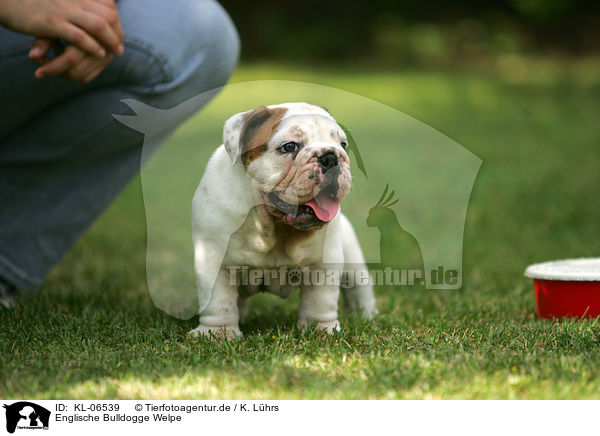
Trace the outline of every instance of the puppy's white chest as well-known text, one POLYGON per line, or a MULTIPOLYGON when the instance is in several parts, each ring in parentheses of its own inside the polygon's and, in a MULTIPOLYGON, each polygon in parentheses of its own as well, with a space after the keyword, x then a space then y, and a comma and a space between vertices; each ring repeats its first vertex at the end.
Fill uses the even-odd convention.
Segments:
POLYGON ((247 218, 239 230, 232 234, 230 238, 225 258, 225 265, 245 265, 260 268, 274 268, 285 266, 309 265, 320 261, 323 247, 323 236, 320 231, 304 232, 295 230, 285 226, 278 226, 271 221, 260 220, 260 211, 253 210, 249 213, 247 218))

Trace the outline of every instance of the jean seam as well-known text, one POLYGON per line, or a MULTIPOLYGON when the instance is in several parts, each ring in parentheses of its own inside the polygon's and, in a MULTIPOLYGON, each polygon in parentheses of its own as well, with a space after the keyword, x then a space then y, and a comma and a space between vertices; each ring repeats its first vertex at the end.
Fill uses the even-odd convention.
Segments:
MULTIPOLYGON (((151 94, 160 83, 167 83, 172 80, 173 75, 169 67, 168 59, 161 53, 155 49, 152 45, 145 41, 134 37, 126 37, 125 40, 124 45, 142 52, 152 59, 152 60, 158 67, 162 76, 157 82, 150 85, 147 93, 151 94)), ((144 86, 134 85, 134 88, 140 89, 144 86)), ((127 82, 120 80, 121 85, 127 85, 127 82)))
MULTIPOLYGON (((0 252, 0 270, 4 270, 16 278, 28 287, 33 287, 38 285, 44 279, 39 277, 32 277, 23 270, 8 259, 4 254, 0 252)), ((10 277, 2 277, 4 278, 10 281, 10 277)))
MULTIPOLYGON (((90 132, 86 136, 66 150, 64 152, 61 156, 55 157, 51 159, 34 162, 27 162, 24 164, 42 164, 50 162, 57 162, 62 161, 75 157, 85 150, 85 147, 81 147, 81 145, 87 143, 89 140, 91 138, 99 135, 106 130, 116 123, 119 122, 113 118, 90 132), (81 150, 76 150, 79 148, 81 150)), ((17 177, 10 180, 20 180, 22 179, 17 177)), ((8 165, 5 162, 4 165, 8 165)), ((118 125, 122 123, 116 124, 118 125)), ((15 165, 14 163, 11 165, 15 165)))
MULTIPOLYGON (((124 43, 125 46, 141 51, 149 57, 158 67, 160 71, 160 76, 158 81, 150 86, 149 93, 152 93, 157 84, 172 81, 173 73, 169 67, 169 63, 167 57, 146 41, 133 37, 126 37, 124 43)), ((7 59, 13 57, 28 55, 31 48, 30 44, 26 45, 16 46, 0 51, 0 59, 7 59)), ((154 78, 150 80, 152 82, 154 78)))

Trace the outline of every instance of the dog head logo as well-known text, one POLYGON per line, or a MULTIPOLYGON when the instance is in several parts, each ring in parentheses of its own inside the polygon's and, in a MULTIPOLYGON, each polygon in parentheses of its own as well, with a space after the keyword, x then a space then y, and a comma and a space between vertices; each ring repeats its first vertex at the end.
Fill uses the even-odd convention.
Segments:
POLYGON ((22 429, 48 429, 50 416, 51 412, 45 408, 34 403, 22 401, 23 402, 17 402, 10 405, 4 405, 6 417, 6 428, 9 433, 14 433, 17 428, 22 429))

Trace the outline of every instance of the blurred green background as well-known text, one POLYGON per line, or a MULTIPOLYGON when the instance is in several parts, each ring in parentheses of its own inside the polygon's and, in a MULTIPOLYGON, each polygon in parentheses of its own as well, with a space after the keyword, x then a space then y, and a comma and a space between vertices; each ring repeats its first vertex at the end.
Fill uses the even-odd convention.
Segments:
POLYGON ((432 65, 449 67, 461 62, 475 62, 483 66, 494 67, 497 55, 579 56, 597 53, 600 48, 600 3, 592 0, 495 0, 482 2, 475 0, 445 1, 391 0, 359 1, 351 2, 340 0, 327 1, 309 0, 298 2, 283 2, 275 0, 262 0, 251 2, 227 0, 221 2, 231 15, 240 33, 243 43, 243 60, 266 60, 340 63, 368 63, 380 66, 432 65))

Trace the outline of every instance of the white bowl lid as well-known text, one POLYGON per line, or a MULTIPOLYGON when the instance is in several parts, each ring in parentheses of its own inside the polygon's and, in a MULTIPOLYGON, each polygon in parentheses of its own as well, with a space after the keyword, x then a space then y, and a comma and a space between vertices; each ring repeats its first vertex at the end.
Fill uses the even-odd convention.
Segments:
POLYGON ((600 281, 600 258, 578 258, 576 259, 569 259, 546 262, 530 265, 525 271, 524 275, 529 278, 550 280, 573 281, 600 281))

